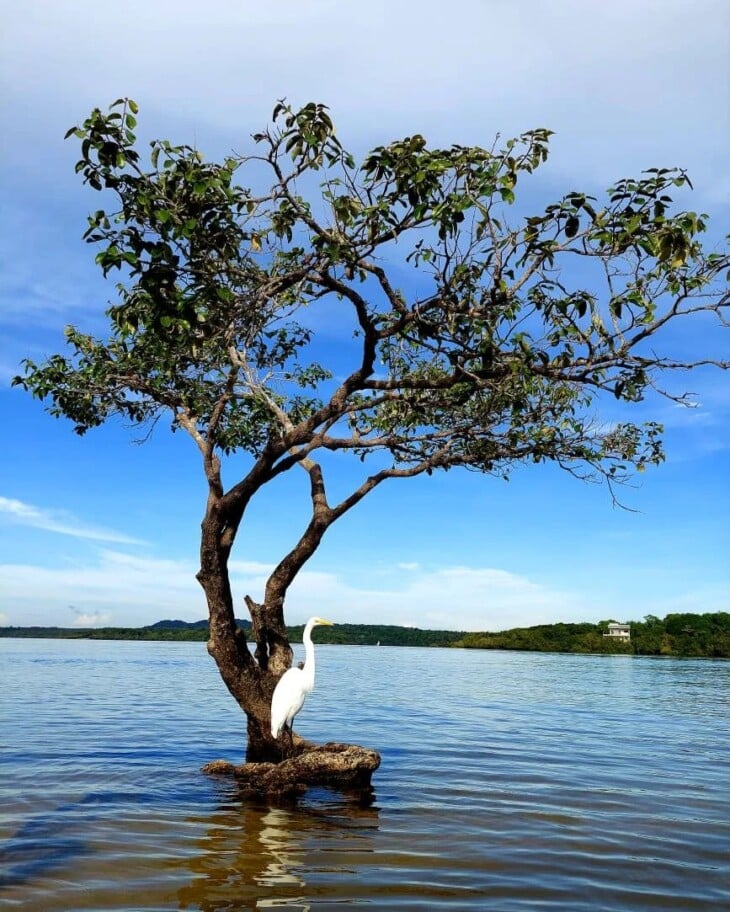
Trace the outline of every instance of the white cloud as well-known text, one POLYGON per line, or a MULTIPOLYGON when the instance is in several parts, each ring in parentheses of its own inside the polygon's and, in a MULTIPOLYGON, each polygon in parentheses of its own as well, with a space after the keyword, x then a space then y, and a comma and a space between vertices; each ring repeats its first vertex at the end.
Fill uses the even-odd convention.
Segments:
POLYGON ((68 604, 74 604, 79 616, 89 618, 99 615, 110 615, 119 626, 137 626, 172 617, 196 620, 205 615, 203 593, 195 579, 196 565, 192 562, 133 556, 104 548, 91 560, 75 559, 58 568, 31 564, 0 564, 0 596, 5 606, 11 610, 14 624, 65 624, 68 604))
POLYGON ((16 499, 0 496, 0 516, 4 516, 7 521, 81 539, 112 542, 120 544, 144 544, 143 541, 113 530, 87 524, 66 511, 54 511, 43 509, 16 499))
MULTIPOLYGON (((402 561, 354 583, 349 573, 317 569, 302 571, 292 586, 287 599, 287 620, 297 624, 316 612, 341 623, 380 623, 443 629, 494 630, 560 621, 572 622, 596 620, 615 614, 616 592, 559 588, 500 568, 465 566, 425 567, 402 561)), ((164 618, 201 619, 206 613, 203 591, 195 579, 198 563, 192 559, 169 559, 132 555, 104 548, 92 559, 54 568, 28 564, 0 564, 0 597, 14 624, 65 624, 69 604, 74 605, 75 625, 92 626, 110 623, 122 626, 148 624, 164 618)), ((641 613, 651 612, 662 616, 669 611, 702 611, 725 610, 729 593, 720 585, 695 592, 689 583, 685 590, 677 589, 674 598, 659 605, 646 601, 641 613)), ((253 561, 231 561, 231 579, 238 616, 246 616, 242 596, 262 597, 266 578, 274 565, 253 561)))
POLYGON ((343 128, 367 142, 418 130, 437 140, 489 142, 497 131, 512 132, 542 125, 558 130, 564 172, 574 176, 619 177, 629 163, 699 165, 718 186, 726 181, 723 152, 727 133, 726 48, 730 8, 724 0, 703 0, 690 6, 685 0, 616 0, 608 5, 571 0, 547 3, 542 0, 457 0, 449 5, 422 0, 415 16, 411 5, 375 0, 365 3, 310 0, 306 3, 210 0, 202 17, 199 5, 189 0, 151 4, 143 0, 129 0, 121 19, 112 6, 81 0, 72 4, 50 4, 43 0, 28 0, 7 10, 5 60, 10 103, 18 112, 8 121, 23 139, 41 129, 63 130, 69 117, 81 118, 89 107, 126 93, 136 97, 156 119, 173 119, 194 130, 213 128, 237 143, 257 126, 276 99, 287 94, 296 103, 314 99, 329 102, 343 128))
MULTIPOLYGON (((304 570, 292 585, 287 602, 287 618, 294 624, 314 613, 322 613, 339 622, 415 625, 427 628, 466 629, 493 629, 558 620, 581 620, 604 609, 584 602, 576 593, 561 592, 502 569, 463 567, 432 569, 391 570, 389 577, 380 576, 378 588, 350 583, 342 574, 319 570, 304 570)), ((80 617, 91 618, 113 613, 115 625, 146 624, 168 617, 196 620, 206 615, 202 591, 195 579, 195 561, 162 559, 130 555, 106 549, 99 552, 95 562, 52 568, 33 565, 0 565, 0 591, 6 605, 19 607, 18 616, 29 606, 53 615, 73 601, 80 617)), ((243 615, 243 595, 261 598, 270 565, 248 561, 234 561, 230 569, 238 613, 243 615)), ((17 623, 63 623, 46 616, 44 620, 21 621, 17 623)))
POLYGON ((292 587, 289 598, 290 610, 304 615, 310 608, 324 611, 335 620, 345 621, 354 620, 447 629, 501 629, 513 626, 585 617, 594 606, 584 603, 576 593, 564 593, 534 582, 522 576, 498 569, 460 566, 434 569, 407 570, 407 576, 395 575, 389 586, 375 589, 352 586, 333 574, 302 573, 292 587))
MULTIPOLYGON (((113 611, 115 622, 121 625, 152 622, 172 616, 196 621, 206 615, 203 592, 195 578, 198 567, 194 560, 179 560, 133 555, 110 549, 100 549, 92 560, 75 559, 58 568, 31 564, 0 564, 0 593, 6 604, 17 601, 41 609, 45 605, 55 612, 71 603, 79 607, 72 609, 84 618, 113 611)), ((260 594, 271 566, 249 561, 232 561, 231 576, 240 606, 244 593, 260 594)))
POLYGON ((111 619, 111 615, 107 613, 97 612, 82 612, 72 606, 71 609, 75 615, 73 626, 80 627, 92 627, 105 625, 109 623, 111 619))

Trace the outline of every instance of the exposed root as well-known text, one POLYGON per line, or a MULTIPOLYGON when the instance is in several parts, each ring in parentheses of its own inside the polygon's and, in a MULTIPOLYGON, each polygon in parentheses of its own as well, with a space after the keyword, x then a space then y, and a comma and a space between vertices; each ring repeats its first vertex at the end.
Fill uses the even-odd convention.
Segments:
POLYGON ((332 742, 320 746, 304 742, 304 746, 294 756, 279 763, 253 762, 237 765, 222 760, 214 761, 205 765, 201 770, 206 774, 233 777, 244 792, 256 795, 295 797, 304 793, 309 786, 320 785, 349 790, 369 791, 372 773, 379 767, 381 758, 376 751, 358 746, 332 742))

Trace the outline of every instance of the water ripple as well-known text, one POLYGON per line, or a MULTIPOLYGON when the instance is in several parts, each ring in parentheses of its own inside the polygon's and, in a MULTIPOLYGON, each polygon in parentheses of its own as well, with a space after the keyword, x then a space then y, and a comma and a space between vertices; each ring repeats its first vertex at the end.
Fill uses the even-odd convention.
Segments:
POLYGON ((317 689, 300 717, 300 733, 315 740, 356 740, 381 749, 384 763, 375 778, 376 803, 364 809, 336 792, 314 789, 298 807, 272 807, 242 800, 232 784, 211 781, 197 772, 204 762, 219 757, 242 758, 245 726, 201 644, 1 640, 0 839, 0 904, 9 909, 203 909, 428 909, 583 912, 653 910, 717 910, 730 904, 730 738, 726 719, 730 693, 730 662, 322 646, 317 689))

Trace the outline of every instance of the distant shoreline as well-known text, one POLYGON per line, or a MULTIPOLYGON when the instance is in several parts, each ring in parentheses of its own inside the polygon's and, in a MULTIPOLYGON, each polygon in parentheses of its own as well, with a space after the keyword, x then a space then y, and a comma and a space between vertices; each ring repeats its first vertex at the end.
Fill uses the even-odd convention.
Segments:
MULTIPOLYGON (((208 623, 204 621, 188 622, 175 620, 165 621, 142 627, 73 628, 34 626, 27 627, 13 626, 0 627, 0 637, 10 638, 79 639, 141 641, 204 642, 209 638, 208 623)), ((337 624, 331 628, 318 629, 316 640, 320 644, 386 646, 450 646, 466 635, 464 631, 425 630, 413 627, 402 627, 394 625, 337 624)), ((293 643, 302 641, 303 625, 287 627, 288 636, 293 643)), ((250 621, 237 620, 238 626, 249 636, 250 621)))
MULTIPOLYGON (((605 635, 609 622, 568 624, 559 623, 506 630, 499 632, 469 633, 462 631, 430 630, 392 625, 340 624, 317 631, 317 641, 322 644, 377 646, 452 647, 472 649, 499 649, 519 651, 586 654, 616 654, 691 657, 730 658, 730 612, 703 614, 671 614, 662 619, 648 615, 642 621, 630 622, 631 636, 627 641, 605 635)), ((0 627, 0 638, 19 638, 186 642, 205 642, 209 638, 207 621, 188 622, 177 620, 164 620, 144 627, 71 628, 34 626, 27 627, 11 626, 0 627)), ((300 641, 303 627, 299 625, 287 628, 291 642, 300 641)), ((248 632, 251 622, 238 620, 239 627, 248 632)))

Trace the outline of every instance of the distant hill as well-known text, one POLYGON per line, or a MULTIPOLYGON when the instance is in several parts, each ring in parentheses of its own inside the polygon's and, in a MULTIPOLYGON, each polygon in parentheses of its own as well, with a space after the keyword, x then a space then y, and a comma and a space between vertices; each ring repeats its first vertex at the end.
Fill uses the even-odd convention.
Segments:
POLYGON ((163 629, 203 629, 208 627, 208 622, 204 620, 193 622, 189 622, 181 620, 174 620, 166 619, 147 626, 146 629, 152 630, 163 629))
MULTIPOLYGON (((151 630, 165 629, 182 630, 208 630, 208 620, 201 620, 193 622, 189 622, 181 620, 169 620, 161 620, 142 629, 151 630)), ((236 619, 237 626, 246 629, 251 628, 251 621, 246 619, 236 619)))

